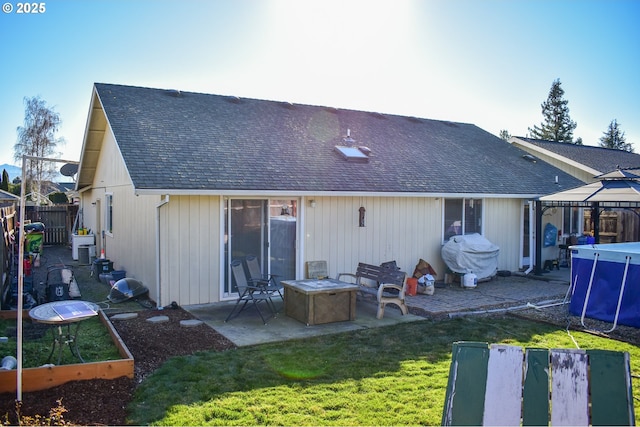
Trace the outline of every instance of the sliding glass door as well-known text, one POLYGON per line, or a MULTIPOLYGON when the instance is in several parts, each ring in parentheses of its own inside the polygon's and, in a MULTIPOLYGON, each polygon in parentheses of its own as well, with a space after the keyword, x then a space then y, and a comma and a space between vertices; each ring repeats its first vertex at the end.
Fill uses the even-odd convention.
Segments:
POLYGON ((297 200, 285 199, 236 199, 230 198, 225 200, 225 273, 224 296, 238 293, 230 271, 230 264, 235 259, 241 259, 249 254, 257 256, 263 273, 269 273, 278 276, 278 280, 294 279, 296 275, 297 210, 298 205, 297 200))

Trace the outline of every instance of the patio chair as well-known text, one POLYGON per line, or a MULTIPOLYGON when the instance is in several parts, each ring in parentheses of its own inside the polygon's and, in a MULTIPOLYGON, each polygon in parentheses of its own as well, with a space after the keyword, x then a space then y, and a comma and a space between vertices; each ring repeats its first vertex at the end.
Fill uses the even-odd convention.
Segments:
POLYGON ((548 349, 533 348, 524 350, 518 346, 472 342, 457 342, 453 344, 452 358, 441 425, 635 425, 629 358, 629 353, 608 350, 548 349))
POLYGON ((250 307, 255 307, 265 325, 268 319, 273 316, 274 310, 270 294, 264 291, 263 287, 250 284, 247 279, 245 273, 242 260, 233 260, 231 264, 232 273, 235 280, 239 295, 235 305, 225 320, 225 323, 238 316, 241 312, 250 307), (271 312, 271 316, 265 318, 259 306, 260 302, 265 302, 271 312))
POLYGON ((262 274, 257 257, 253 255, 249 255, 245 257, 245 263, 251 284, 255 286, 261 286, 265 291, 273 296, 276 294, 283 299, 283 295, 282 292, 283 286, 279 284, 276 280, 277 275, 269 274, 262 274))

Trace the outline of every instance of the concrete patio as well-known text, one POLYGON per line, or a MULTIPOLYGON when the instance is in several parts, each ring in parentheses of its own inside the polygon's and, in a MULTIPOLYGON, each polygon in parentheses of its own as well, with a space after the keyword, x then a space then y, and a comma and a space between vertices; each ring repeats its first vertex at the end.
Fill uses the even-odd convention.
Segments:
MULTIPOLYGON (((276 342, 385 326, 406 322, 415 322, 423 320, 427 317, 443 317, 479 313, 498 308, 522 309, 529 303, 536 303, 562 300, 567 293, 570 280, 570 269, 562 268, 539 277, 515 275, 507 277, 494 277, 491 281, 481 282, 474 289, 462 288, 458 283, 436 288, 434 295, 424 295, 408 296, 406 300, 411 312, 422 314, 410 314, 403 316, 394 305, 387 305, 383 319, 377 320, 375 300, 366 300, 359 295, 356 310, 356 319, 352 321, 339 322, 309 326, 285 315, 282 309, 282 301, 277 299, 278 314, 269 320, 265 326, 254 308, 246 309, 237 317, 225 322, 227 316, 234 306, 235 301, 182 307, 239 346, 246 346, 272 342, 276 342)), ((266 306, 260 307, 265 312, 266 306)))

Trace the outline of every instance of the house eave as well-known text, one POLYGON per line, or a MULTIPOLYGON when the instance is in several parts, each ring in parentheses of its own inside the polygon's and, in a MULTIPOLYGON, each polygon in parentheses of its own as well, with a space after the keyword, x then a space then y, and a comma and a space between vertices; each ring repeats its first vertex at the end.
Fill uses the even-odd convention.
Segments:
POLYGON ((254 197, 258 196, 273 197, 306 197, 310 196, 317 197, 328 197, 332 196, 345 197, 395 197, 418 198, 471 198, 518 199, 523 199, 527 200, 536 199, 547 194, 507 194, 485 193, 434 193, 412 192, 371 192, 361 191, 357 192, 349 191, 293 191, 289 190, 285 191, 281 190, 235 190, 231 189, 223 190, 189 189, 135 189, 135 196, 144 196, 148 195, 159 196, 167 195, 174 196, 239 196, 254 197))
POLYGON ((513 144, 514 142, 518 145, 525 147, 542 155, 545 155, 559 160, 568 165, 584 171, 593 175, 594 176, 601 174, 602 172, 587 166, 583 164, 559 154, 536 145, 521 139, 517 137, 513 137, 509 142, 513 144))

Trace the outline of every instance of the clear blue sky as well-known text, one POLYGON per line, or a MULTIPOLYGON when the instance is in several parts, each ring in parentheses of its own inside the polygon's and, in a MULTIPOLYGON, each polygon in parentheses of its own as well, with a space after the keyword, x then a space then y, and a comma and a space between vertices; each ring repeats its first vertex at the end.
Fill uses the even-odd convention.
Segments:
POLYGON ((17 14, 18 2, 2 0, 4 10, 12 5, 12 13, 0 13, 0 163, 14 164, 13 147, 24 118, 24 97, 40 96, 60 114, 63 123, 58 135, 67 141, 59 147, 64 159, 79 161, 93 82, 112 83, 286 101, 472 123, 496 135, 505 128, 513 135, 525 136, 528 128, 542 121, 541 107, 555 78, 561 80, 572 118, 578 124, 573 138, 581 137, 586 145, 596 145, 611 121, 616 118, 627 138, 640 154, 640 0, 567 1, 563 0, 361 0, 146 0, 47 0, 43 14, 17 14))

